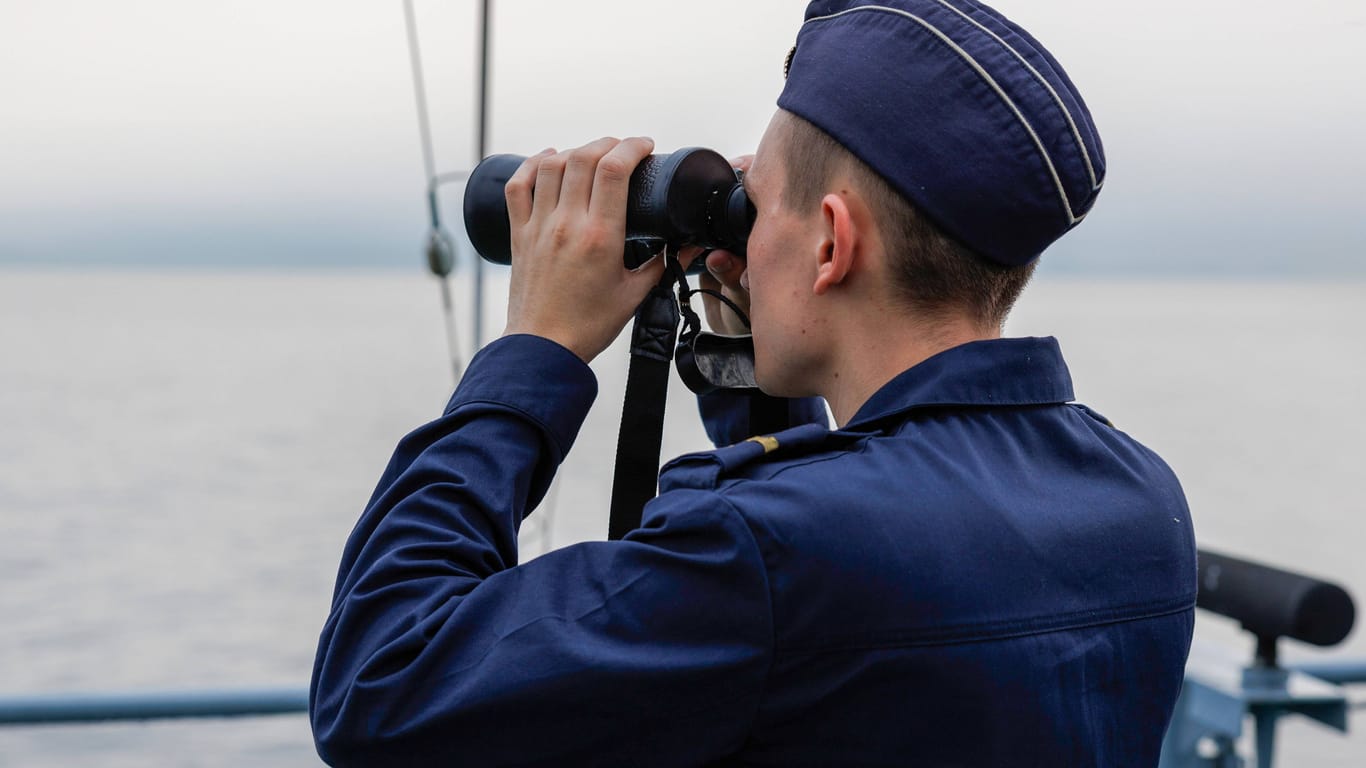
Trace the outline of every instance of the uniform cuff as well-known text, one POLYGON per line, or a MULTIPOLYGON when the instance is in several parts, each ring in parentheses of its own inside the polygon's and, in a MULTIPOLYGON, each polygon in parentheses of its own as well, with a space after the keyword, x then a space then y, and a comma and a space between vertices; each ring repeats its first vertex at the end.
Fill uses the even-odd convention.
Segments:
POLYGON ((520 334, 500 338, 486 345, 471 360, 445 411, 447 415, 464 406, 475 404, 499 405, 518 411, 543 426, 561 450, 561 456, 567 454, 596 396, 597 382, 591 368, 575 354, 559 344, 539 336, 520 334))

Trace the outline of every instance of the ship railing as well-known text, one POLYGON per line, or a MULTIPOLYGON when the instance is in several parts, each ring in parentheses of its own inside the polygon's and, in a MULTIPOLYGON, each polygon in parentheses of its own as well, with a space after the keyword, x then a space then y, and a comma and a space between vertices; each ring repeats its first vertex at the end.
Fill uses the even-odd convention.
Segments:
POLYGON ((1256 639, 1253 659, 1244 661, 1229 654, 1228 649, 1197 643, 1188 658, 1183 686, 1163 746, 1159 768, 1240 768, 1246 764, 1239 752, 1246 723, 1252 722, 1251 749, 1257 768, 1273 768, 1275 760, 1277 724, 1282 717, 1301 715, 1346 734, 1351 711, 1363 704, 1352 700, 1346 685, 1366 683, 1366 659, 1340 659, 1282 666, 1277 648, 1282 637, 1328 648, 1345 640, 1355 623, 1354 601, 1343 588, 1330 582, 1202 549, 1199 553, 1197 607, 1235 620, 1256 639))
MULTIPOLYGON (((1346 733, 1351 711, 1364 703, 1352 700, 1346 686, 1366 683, 1366 659, 1337 659, 1287 665, 1279 664, 1278 642, 1285 637, 1325 647, 1341 643, 1354 625, 1355 609, 1351 598, 1339 585, 1204 550, 1199 553, 1199 608, 1233 618, 1256 638, 1256 653, 1249 664, 1240 663, 1225 650, 1197 644, 1188 660, 1183 687, 1163 745, 1160 768, 1238 768, 1246 763, 1238 752, 1246 721, 1253 723, 1252 748, 1257 768, 1273 768, 1278 720, 1289 715, 1302 715, 1346 733)), ((181 718, 227 718, 301 714, 308 711, 308 689, 301 687, 253 687, 223 689, 64 693, 0 696, 0 726, 144 721, 181 718)))
POLYGON ((185 718, 215 718, 267 716, 305 713, 308 709, 308 692, 306 688, 286 687, 253 687, 223 689, 48 693, 0 697, 0 725, 21 725, 99 723, 118 721, 140 721, 185 718))

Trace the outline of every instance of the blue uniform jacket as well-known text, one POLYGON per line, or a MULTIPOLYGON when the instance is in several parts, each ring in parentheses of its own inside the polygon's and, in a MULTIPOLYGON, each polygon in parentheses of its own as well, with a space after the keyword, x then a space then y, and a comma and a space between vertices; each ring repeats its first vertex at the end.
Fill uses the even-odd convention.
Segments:
MULTIPOLYGON (((669 462, 641 526, 623 541, 578 543, 518 566, 517 525, 545 492, 597 392, 591 369, 553 342, 525 335, 494 341, 471 362, 443 417, 404 437, 346 547, 311 681, 311 718, 320 755, 335 765, 870 766, 1152 766, 1179 687, 1192 629, 1196 568, 1192 526, 1178 481, 1159 458, 1088 409, 1073 405, 1069 374, 1053 339, 984 340, 948 350, 902 373, 877 392, 843 430, 813 423, 669 462)), ((744 422, 721 400, 710 401, 712 435, 722 437, 744 422)))

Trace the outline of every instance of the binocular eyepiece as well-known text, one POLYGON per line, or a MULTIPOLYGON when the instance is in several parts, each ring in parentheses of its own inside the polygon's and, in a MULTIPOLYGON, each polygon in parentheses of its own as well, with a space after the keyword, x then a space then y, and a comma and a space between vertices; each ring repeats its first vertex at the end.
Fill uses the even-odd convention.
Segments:
MULTIPOLYGON (((725 158, 710 149, 686 148, 667 154, 649 155, 633 171, 629 182, 624 261, 632 270, 666 247, 694 245, 709 249, 723 249, 742 256, 756 213, 741 184, 741 174, 725 158)), ((472 170, 466 186, 463 208, 468 237, 477 252, 487 261, 505 265, 511 262, 509 218, 504 189, 507 182, 525 160, 523 156, 504 154, 487 157, 472 170)))

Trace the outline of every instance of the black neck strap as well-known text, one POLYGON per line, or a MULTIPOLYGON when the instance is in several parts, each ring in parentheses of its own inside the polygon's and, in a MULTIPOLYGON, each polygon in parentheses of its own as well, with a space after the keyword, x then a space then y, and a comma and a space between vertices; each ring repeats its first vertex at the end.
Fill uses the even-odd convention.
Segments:
POLYGON ((690 288, 673 248, 664 253, 666 268, 664 275, 638 307, 633 324, 629 366, 615 461, 608 538, 616 541, 640 525, 644 505, 656 495, 667 391, 676 340, 680 377, 698 395, 722 389, 750 395, 750 434, 766 434, 783 429, 788 421, 787 400, 763 396, 754 381, 752 340, 747 336, 722 336, 702 332, 700 319, 690 306, 690 294, 700 292, 712 294, 737 314, 748 327, 748 317, 733 303, 717 291, 690 288), (679 340, 680 317, 684 327, 679 340), (677 300, 670 294, 676 285, 677 300))
POLYGON ((644 505, 656 495, 665 406, 670 370, 680 318, 679 304, 671 293, 671 288, 684 277, 674 254, 665 253, 667 271, 637 309, 632 330, 629 367, 616 455, 610 511, 608 539, 619 540, 640 524, 644 505))

